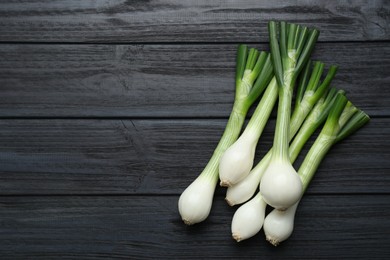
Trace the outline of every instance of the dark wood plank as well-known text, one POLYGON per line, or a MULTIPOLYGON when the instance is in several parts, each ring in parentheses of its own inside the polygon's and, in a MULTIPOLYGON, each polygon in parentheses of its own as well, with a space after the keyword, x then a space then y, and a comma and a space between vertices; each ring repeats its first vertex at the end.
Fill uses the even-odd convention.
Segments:
POLYGON ((5 258, 32 258, 42 259, 63 257, 88 259, 109 258, 144 259, 231 258, 235 259, 264 257, 298 259, 329 259, 335 257, 339 259, 351 258, 358 259, 388 259, 390 255, 388 230, 390 229, 390 212, 389 195, 373 196, 306 196, 301 203, 297 213, 294 234, 280 246, 275 248, 266 242, 262 231, 251 239, 238 244, 230 238, 230 223, 234 210, 226 205, 221 196, 217 197, 209 219, 197 226, 187 227, 181 222, 177 209, 177 196, 156 196, 139 197, 135 196, 91 197, 0 197, 1 216, 0 253, 5 258))
MULTIPOLYGON (((206 164, 221 135, 226 123, 225 119, 195 119, 185 120, 176 120, 10 120, 0 120, 0 194, 161 194, 179 194, 201 171, 206 164)), ((390 143, 390 118, 374 118, 365 128, 338 145, 330 152, 320 167, 308 192, 317 194, 342 193, 390 193, 390 163, 389 159, 390 143)), ((258 148, 256 163, 262 155, 271 146, 275 121, 273 119, 267 126, 258 148)), ((225 190, 219 189, 218 194, 224 194, 225 190)))
MULTIPOLYGON (((122 117, 227 117, 231 109, 234 93, 234 80, 236 45, 58 45, 7 45, 0 48, 0 117, 9 117, 122 117)), ((388 43, 323 43, 317 45, 313 58, 327 63, 338 64, 340 68, 333 85, 345 89, 352 101, 371 115, 390 115, 390 91, 389 87, 390 47, 388 43)), ((255 45, 260 49, 269 49, 267 44, 255 45)))
POLYGON ((142 1, 116 1, 112 0, 96 1, 89 0, 85 1, 72 0, 64 1, 41 0, 31 2, 21 1, 1 2, 0 7, 0 41, 41 42, 227 42, 268 41, 267 24, 268 20, 286 20, 319 28, 322 32, 320 41, 348 41, 389 40, 389 5, 383 0, 366 1, 362 0, 354 1, 305 1, 258 1, 254 0, 238 1, 215 1, 203 0, 194 2, 174 0, 142 1))

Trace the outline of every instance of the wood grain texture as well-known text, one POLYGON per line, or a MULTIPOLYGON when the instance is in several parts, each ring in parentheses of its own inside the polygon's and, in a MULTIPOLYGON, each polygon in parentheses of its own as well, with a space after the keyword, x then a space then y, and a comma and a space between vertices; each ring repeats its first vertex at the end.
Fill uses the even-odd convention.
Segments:
POLYGON ((276 248, 266 242, 262 230, 253 238, 238 244, 230 238, 230 224, 234 209, 228 207, 221 197, 216 197, 210 217, 202 224, 187 228, 182 222, 177 211, 177 196, 154 196, 140 197, 136 196, 88 197, 0 197, 1 221, 0 244, 0 253, 5 259, 22 258, 50 259, 58 257, 92 259, 106 258, 147 259, 227 258, 232 259, 274 258, 305 259, 342 259, 352 257, 356 259, 386 259, 390 258, 389 237, 385 231, 390 229, 390 199, 389 195, 374 196, 366 195, 354 196, 345 195, 341 196, 307 196, 302 200, 296 216, 294 233, 289 239, 276 248))
MULTIPOLYGON (((7 117, 195 117, 228 117, 231 110, 234 94, 234 80, 236 45, 96 45, 29 45, 5 44, 0 50, 0 117, 7 117)), ((340 68, 332 85, 345 89, 352 102, 372 116, 388 116, 390 111, 390 90, 389 86, 390 46, 386 43, 323 43, 317 45, 312 60, 320 60, 328 64, 337 64, 340 68)), ((268 49, 268 44, 252 45, 261 49, 268 49)))
MULTIPOLYGON (((180 194, 198 175, 206 164, 221 135, 226 123, 226 119, 199 119, 153 120, 0 120, 0 194, 6 195, 41 194, 180 194)), ((321 165, 308 192, 317 194, 376 193, 390 193, 389 161, 390 141, 390 118, 374 118, 370 123, 354 135, 334 147, 329 153, 321 165)), ((272 144, 275 120, 271 120, 266 128, 257 150, 256 163, 272 144)), ((217 194, 225 194, 225 189, 218 189, 217 194)), ((298 168, 303 157, 300 157, 296 165, 298 168)), ((306 154, 309 144, 301 154, 306 154)))
POLYGON ((195 1, 167 0, 145 1, 86 0, 82 1, 74 0, 63 1, 41 0, 39 1, 8 1, 0 3, 0 42, 155 42, 247 42, 268 41, 267 24, 269 20, 285 20, 319 28, 322 32, 320 41, 350 41, 389 40, 389 4, 382 0, 332 1, 296 0, 258 1, 254 0, 236 1, 213 1, 205 0, 195 1))

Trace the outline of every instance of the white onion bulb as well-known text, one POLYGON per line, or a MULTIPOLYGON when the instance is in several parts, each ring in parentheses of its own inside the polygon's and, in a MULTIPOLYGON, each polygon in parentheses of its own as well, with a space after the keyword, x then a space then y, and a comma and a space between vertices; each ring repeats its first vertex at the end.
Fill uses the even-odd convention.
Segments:
POLYGON ((297 202, 301 197, 303 190, 303 186, 301 180, 299 176, 291 164, 291 163, 281 160, 271 160, 261 180, 260 185, 260 191, 266 203, 275 208, 281 210, 287 209, 297 202))
POLYGON ((232 237, 238 242, 249 238, 257 234, 261 229, 264 221, 266 204, 259 193, 253 198, 249 201, 238 208, 233 217, 231 228, 232 233, 232 237))
POLYGON ((295 214, 299 201, 291 207, 283 211, 278 210, 274 209, 271 213, 268 214, 264 221, 264 230, 266 237, 267 241, 268 241, 275 246, 284 241, 292 234, 294 227, 294 222, 295 214))
POLYGON ((250 131, 245 131, 239 138, 235 143, 226 150, 221 158, 219 166, 219 175, 221 180, 220 185, 225 187, 229 187, 237 183, 246 177, 249 173, 252 168, 254 159, 255 151, 258 139, 252 137, 250 131))
POLYGON ((192 182, 185 190, 181 195, 178 202, 178 207, 181 217, 185 224, 192 225, 201 222, 207 218, 210 212, 212 204, 214 192, 216 187, 216 183, 205 176, 200 176, 192 182))

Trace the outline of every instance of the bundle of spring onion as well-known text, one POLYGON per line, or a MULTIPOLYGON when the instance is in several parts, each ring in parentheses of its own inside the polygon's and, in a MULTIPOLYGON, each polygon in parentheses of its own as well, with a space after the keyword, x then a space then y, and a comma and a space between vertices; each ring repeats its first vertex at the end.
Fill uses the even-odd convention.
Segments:
POLYGON ((363 126, 369 121, 369 117, 346 99, 344 91, 329 87, 337 71, 337 66, 332 65, 324 76, 325 64, 319 61, 314 62, 308 61, 319 34, 317 30, 289 23, 270 21, 269 27, 271 54, 248 48, 244 45, 240 45, 237 52, 236 91, 233 107, 225 130, 218 145, 205 169, 183 192, 178 203, 179 212, 185 224, 191 225, 205 220, 209 215, 216 186, 219 178, 221 186, 227 187, 226 200, 230 206, 246 202, 234 214, 231 226, 232 236, 237 241, 247 239, 258 233, 263 226, 268 241, 276 245, 288 238, 292 234, 295 212, 301 199, 322 160, 331 147, 363 126), (256 146, 278 98, 277 115, 273 146, 253 169, 256 146), (297 172, 292 165, 307 141, 324 122, 322 129, 297 172), (248 109, 263 92, 263 94, 255 110, 244 131, 240 134, 248 109), (265 218, 265 210, 268 204, 275 209, 265 218), (292 114, 292 98, 296 83, 295 103, 292 114), (259 186, 259 192, 254 196, 259 186))

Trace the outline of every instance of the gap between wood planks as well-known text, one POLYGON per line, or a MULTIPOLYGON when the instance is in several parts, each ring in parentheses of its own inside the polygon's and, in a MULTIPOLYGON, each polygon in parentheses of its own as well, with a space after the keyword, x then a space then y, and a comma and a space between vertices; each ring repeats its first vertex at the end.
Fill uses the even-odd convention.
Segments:
MULTIPOLYGON (((54 194, 44 194, 46 193, 40 194, 33 193, 19 194, 1 194, 0 192, 0 197, 162 197, 160 196, 169 197, 179 197, 181 193, 139 193, 135 194, 123 193, 80 193, 60 194, 62 193, 57 194, 53 193, 54 194)), ((374 196, 383 195, 385 196, 390 195, 390 192, 381 192, 377 193, 373 192, 347 192, 341 193, 343 192, 333 193, 318 193, 308 192, 303 195, 306 196, 314 196, 318 197, 319 196, 324 197, 331 196, 335 197, 342 196, 374 196)), ((224 200, 225 194, 215 194, 214 199, 220 200, 224 200)))
MULTIPOLYGON (((25 45, 225 45, 230 44, 234 45, 243 44, 266 44, 270 41, 229 41, 224 42, 194 41, 183 41, 173 42, 165 41, 148 42, 136 41, 132 42, 120 41, 107 42, 91 41, 69 42, 63 41, 28 41, 24 42, 16 41, 0 41, 0 45, 12 44, 25 45)), ((362 43, 385 43, 390 41, 384 39, 382 40, 357 40, 335 41, 319 41, 318 44, 327 44, 362 43)))

